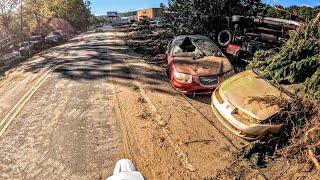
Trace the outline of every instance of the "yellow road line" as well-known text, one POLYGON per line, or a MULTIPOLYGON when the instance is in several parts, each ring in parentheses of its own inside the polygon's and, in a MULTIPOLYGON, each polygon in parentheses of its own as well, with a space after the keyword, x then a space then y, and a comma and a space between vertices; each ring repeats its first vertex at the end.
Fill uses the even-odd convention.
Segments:
POLYGON ((4 119, 0 122, 0 128, 4 123, 4 125, 0 132, 0 137, 2 136, 13 120, 21 110, 28 101, 33 95, 40 87, 49 77, 49 73, 53 72, 58 66, 54 66, 42 75, 42 77, 38 80, 36 84, 29 89, 28 91, 19 101, 7 114, 4 119))

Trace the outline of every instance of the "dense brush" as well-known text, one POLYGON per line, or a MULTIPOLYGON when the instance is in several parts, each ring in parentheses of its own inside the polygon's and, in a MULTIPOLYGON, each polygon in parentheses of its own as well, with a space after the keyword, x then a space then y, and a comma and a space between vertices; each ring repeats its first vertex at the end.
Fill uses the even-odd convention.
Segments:
POLYGON ((307 24, 299 28, 298 32, 290 38, 286 44, 282 48, 279 53, 274 53, 270 51, 265 51, 259 52, 255 54, 254 60, 249 67, 252 68, 256 68, 260 70, 265 78, 270 79, 274 79, 280 81, 286 81, 290 83, 299 83, 303 82, 305 91, 312 94, 319 95, 320 87, 320 24, 319 22, 320 18, 320 14, 307 24))

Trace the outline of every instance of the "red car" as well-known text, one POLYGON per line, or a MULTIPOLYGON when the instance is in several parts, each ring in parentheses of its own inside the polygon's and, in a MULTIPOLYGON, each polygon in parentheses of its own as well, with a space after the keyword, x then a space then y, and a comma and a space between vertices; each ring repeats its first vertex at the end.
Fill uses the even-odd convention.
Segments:
POLYGON ((168 73, 170 77, 172 86, 177 90, 185 94, 211 94, 217 86, 229 77, 235 74, 234 68, 228 59, 217 46, 215 43, 208 38, 200 35, 182 35, 184 36, 179 36, 174 39, 169 43, 166 54, 167 54, 168 68, 168 73))

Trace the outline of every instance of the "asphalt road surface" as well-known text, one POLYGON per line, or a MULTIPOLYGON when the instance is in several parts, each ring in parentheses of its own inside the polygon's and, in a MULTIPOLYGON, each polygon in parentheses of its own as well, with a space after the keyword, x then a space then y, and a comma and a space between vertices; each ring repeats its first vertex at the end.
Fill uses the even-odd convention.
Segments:
POLYGON ((1 104, 0 115, 1 122, 0 153, 0 179, 99 179, 104 178, 112 172, 114 164, 121 155, 123 149, 122 128, 117 117, 114 95, 115 89, 110 79, 109 61, 105 44, 106 38, 101 39, 98 35, 85 35, 86 39, 80 37, 67 44, 52 49, 36 56, 31 60, 11 71, 1 80, 0 99, 1 104))
MULTIPOLYGON (((173 90, 162 68, 146 64, 140 57, 127 47, 121 37, 126 34, 110 29, 102 33, 87 33, 79 36, 64 45, 58 46, 38 54, 31 59, 8 71, 0 80, 0 179, 104 179, 112 174, 113 167, 118 159, 125 158, 131 159, 142 173, 149 179, 195 179, 214 178, 221 175, 224 169, 231 167, 236 160, 235 154, 247 143, 229 132, 218 122, 211 111, 209 96, 190 98, 180 94, 173 90)), ((251 172, 253 178, 260 172, 256 170, 251 172)))

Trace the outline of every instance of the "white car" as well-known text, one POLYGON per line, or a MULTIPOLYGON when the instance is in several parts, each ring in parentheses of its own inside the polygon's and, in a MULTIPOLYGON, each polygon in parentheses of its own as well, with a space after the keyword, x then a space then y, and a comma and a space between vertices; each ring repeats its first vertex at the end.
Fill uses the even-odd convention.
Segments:
POLYGON ((151 24, 151 28, 160 28, 164 27, 164 25, 162 21, 160 21, 154 20, 156 21, 151 21, 150 24, 151 24))
POLYGON ((277 121, 275 122, 271 119, 281 112, 281 108, 277 105, 268 104, 265 100, 271 97, 271 98, 284 99, 289 101, 290 97, 262 78, 255 72, 251 70, 248 70, 233 76, 222 83, 214 92, 212 96, 212 109, 218 119, 225 127, 238 136, 247 140, 257 140, 269 133, 275 134, 279 132, 284 125, 279 119, 275 118, 277 121))

